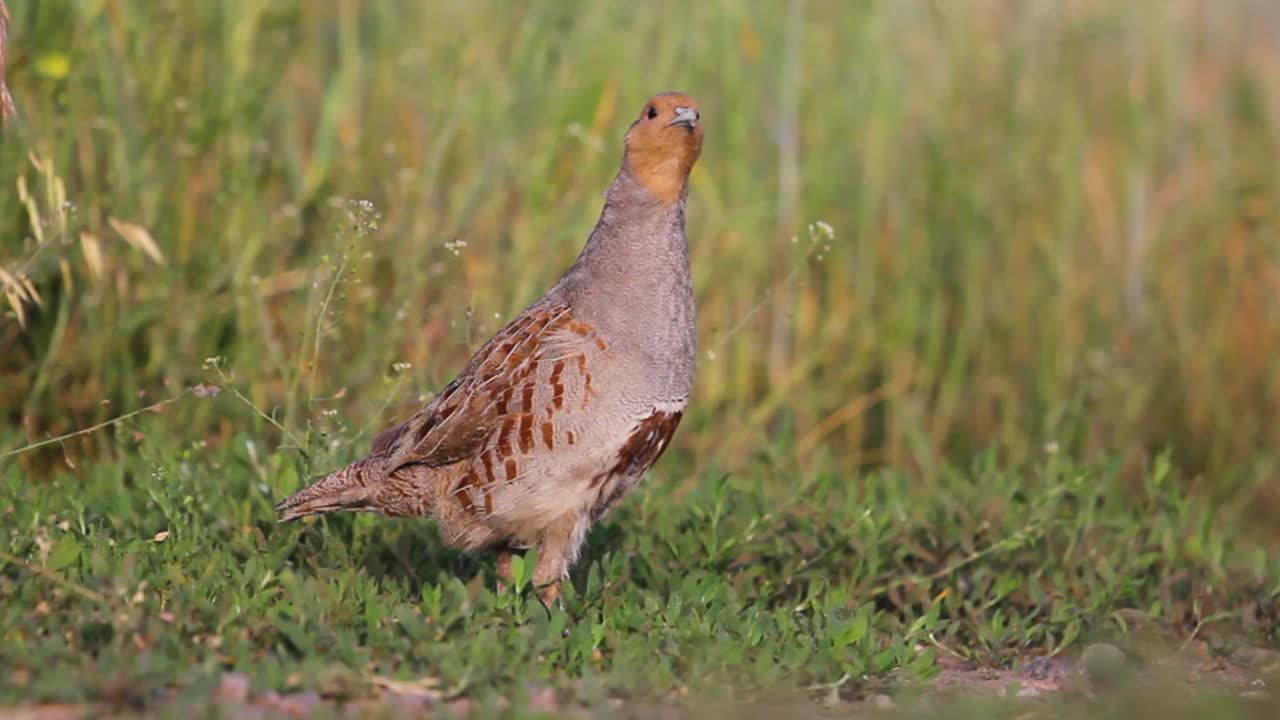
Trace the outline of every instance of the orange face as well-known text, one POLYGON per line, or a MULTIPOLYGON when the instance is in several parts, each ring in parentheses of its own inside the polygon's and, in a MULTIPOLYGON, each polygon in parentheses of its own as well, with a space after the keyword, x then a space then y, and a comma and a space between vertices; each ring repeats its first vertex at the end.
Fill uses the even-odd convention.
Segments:
POLYGON ((668 202, 677 200, 682 194, 689 174, 700 154, 704 133, 697 101, 683 93, 665 93, 652 96, 626 134, 626 162, 634 178, 646 187, 657 199, 668 202))

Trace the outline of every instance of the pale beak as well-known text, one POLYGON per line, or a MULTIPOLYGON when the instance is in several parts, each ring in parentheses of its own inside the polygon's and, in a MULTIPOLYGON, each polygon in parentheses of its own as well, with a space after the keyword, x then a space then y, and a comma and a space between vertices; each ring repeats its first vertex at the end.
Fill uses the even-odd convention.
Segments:
POLYGON ((695 127, 700 117, 699 112, 694 108, 682 106, 675 107, 676 114, 675 118, 667 126, 681 125, 692 128, 695 127))

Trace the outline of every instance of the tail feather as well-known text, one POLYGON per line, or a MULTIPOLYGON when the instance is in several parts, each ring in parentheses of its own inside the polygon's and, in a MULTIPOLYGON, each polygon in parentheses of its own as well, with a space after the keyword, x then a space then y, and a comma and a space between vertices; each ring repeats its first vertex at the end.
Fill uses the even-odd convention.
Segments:
POLYGON ((376 510, 374 503, 378 488, 384 478, 382 470, 382 456, 375 455, 361 460, 328 475, 276 505, 275 509, 280 515, 279 522, 286 522, 307 516, 347 510, 376 510))

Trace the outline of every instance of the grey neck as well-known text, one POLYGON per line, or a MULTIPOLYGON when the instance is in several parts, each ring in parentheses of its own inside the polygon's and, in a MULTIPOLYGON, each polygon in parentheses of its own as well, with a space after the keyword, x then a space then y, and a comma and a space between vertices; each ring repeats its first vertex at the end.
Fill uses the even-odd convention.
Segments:
POLYGON ((659 290, 689 284, 680 280, 689 276, 689 251, 685 231, 685 208, 684 195, 675 203, 657 201, 642 185, 632 179, 625 165, 606 192, 603 211, 583 250, 564 278, 569 290, 589 278, 592 285, 603 291, 650 295, 659 290))
POLYGON ((656 362, 676 364, 678 376, 686 374, 691 382, 696 336, 688 244, 685 232, 685 210, 684 193, 677 202, 660 202, 632 178, 625 164, 606 192, 603 212, 579 257, 560 282, 560 289, 585 319, 599 325, 613 340, 626 343, 656 362))

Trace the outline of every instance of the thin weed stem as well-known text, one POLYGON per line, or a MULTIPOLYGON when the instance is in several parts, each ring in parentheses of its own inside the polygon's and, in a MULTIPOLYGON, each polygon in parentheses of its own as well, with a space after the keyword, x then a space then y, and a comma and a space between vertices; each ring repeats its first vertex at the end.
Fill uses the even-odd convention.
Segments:
POLYGON ((213 367, 224 387, 236 398, 261 418, 279 430, 285 438, 291 442, 296 449, 305 457, 309 457, 306 447, 300 443, 296 436, 291 433, 288 429, 269 414, 259 408, 236 388, 229 377, 224 373, 218 364, 214 364, 213 367))
POLYGON ((0 551, 0 560, 21 567, 34 574, 44 578, 58 585, 79 595, 109 608, 111 604, 107 597, 69 580, 48 569, 34 565, 16 556, 4 551, 0 551))
POLYGON ((315 399, 315 392, 316 376, 318 372, 318 360, 322 345, 324 320, 347 267, 351 252, 356 244, 352 242, 342 257, 334 273, 325 296, 320 306, 315 322, 312 353, 309 370, 307 397, 305 409, 306 419, 306 432, 304 436, 304 448, 309 446, 312 429, 312 412, 315 399))
POLYGON ((196 388, 190 388, 181 394, 89 427, 37 442, 12 450, 0 454, 0 459, 11 457, 53 444, 60 443, 72 438, 92 433, 119 423, 136 416, 149 412, 153 412, 168 405, 175 403, 193 393, 196 388))
MULTIPOLYGON (((771 302, 777 288, 785 286, 795 280, 811 258, 818 254, 820 260, 826 249, 822 243, 833 238, 833 232, 830 225, 822 221, 809 225, 809 243, 801 257, 793 261, 789 272, 780 282, 765 290, 763 297, 753 306, 730 328, 718 337, 709 352, 709 358, 714 359, 724 345, 739 332, 762 310, 771 302), (818 233, 826 236, 826 240, 819 240, 818 233)), ((798 242, 795 237, 792 242, 798 242)))

